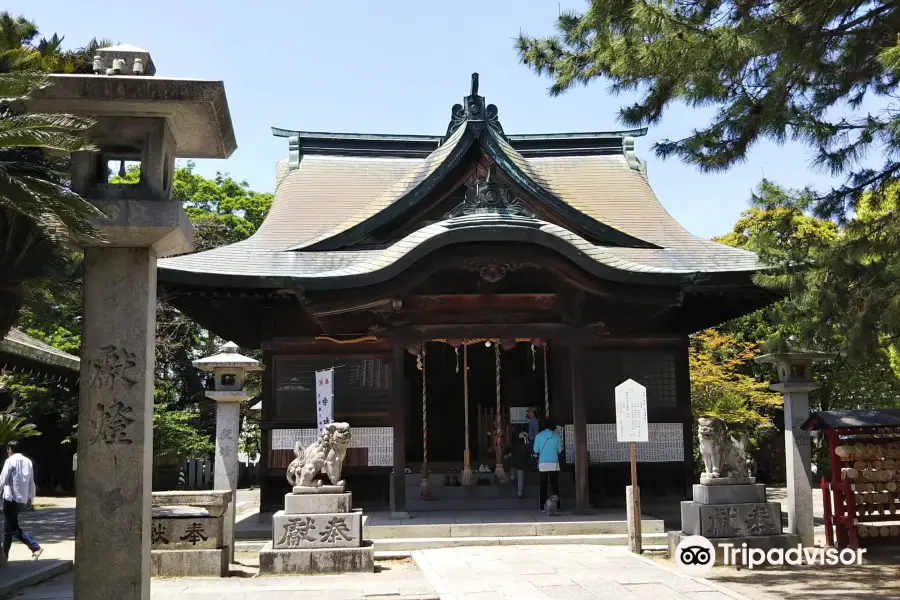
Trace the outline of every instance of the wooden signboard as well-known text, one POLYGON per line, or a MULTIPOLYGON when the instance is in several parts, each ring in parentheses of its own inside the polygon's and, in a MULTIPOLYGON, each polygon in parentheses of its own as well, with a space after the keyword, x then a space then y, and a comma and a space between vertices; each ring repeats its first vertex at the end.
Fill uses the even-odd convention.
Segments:
POLYGON ((615 387, 616 424, 617 442, 631 442, 631 496, 632 526, 629 538, 629 546, 632 551, 639 554, 642 552, 641 544, 640 497, 637 476, 637 451, 636 442, 649 442, 649 429, 647 413, 647 400, 646 387, 630 379, 615 387))

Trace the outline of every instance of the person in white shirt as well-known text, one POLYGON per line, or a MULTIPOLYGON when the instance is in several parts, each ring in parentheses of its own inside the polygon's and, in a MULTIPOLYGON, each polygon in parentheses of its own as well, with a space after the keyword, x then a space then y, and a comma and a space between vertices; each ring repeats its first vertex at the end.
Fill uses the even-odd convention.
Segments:
POLYGON ((14 537, 26 545, 32 552, 32 557, 35 561, 41 554, 43 550, 37 542, 21 529, 18 520, 19 513, 22 507, 30 508, 36 495, 36 489, 32 462, 28 458, 17 452, 18 442, 12 441, 7 444, 7 458, 0 473, 0 484, 2 486, 4 525, 3 554, 8 558, 12 542, 14 537))

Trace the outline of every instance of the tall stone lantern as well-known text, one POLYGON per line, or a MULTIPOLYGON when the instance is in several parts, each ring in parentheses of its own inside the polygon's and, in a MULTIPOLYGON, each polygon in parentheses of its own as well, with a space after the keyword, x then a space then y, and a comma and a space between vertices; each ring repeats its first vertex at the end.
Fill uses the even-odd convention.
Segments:
POLYGON ((50 75, 48 86, 35 91, 21 103, 26 112, 65 113, 93 117, 97 122, 88 134, 97 149, 71 154, 71 189, 96 206, 105 215, 94 223, 105 236, 104 242, 88 242, 84 251, 85 277, 79 419, 74 599, 79 600, 144 600, 150 598, 151 488, 157 258, 192 250, 192 226, 181 204, 171 198, 176 158, 227 158, 236 150, 236 144, 223 82, 158 77, 149 52, 128 44, 99 49, 93 60, 94 74, 50 75), (126 162, 140 164, 140 181, 135 185, 110 184, 109 175, 125 171, 126 162))
POLYGON ((812 380, 812 363, 822 361, 833 360, 838 354, 832 353, 805 351, 767 354, 756 358, 755 362, 763 364, 775 364, 780 381, 769 386, 771 390, 782 392, 784 400, 786 475, 788 496, 788 528, 790 532, 799 535, 801 542, 804 546, 814 546, 814 529, 811 472, 811 440, 809 431, 800 428, 809 416, 809 392, 822 387, 812 380))
POLYGON ((214 373, 214 382, 213 389, 206 392, 206 396, 216 402, 216 446, 214 476, 214 489, 219 490, 231 490, 234 500, 230 503, 224 516, 225 526, 223 545, 227 546, 233 562, 236 494, 238 479, 238 440, 241 404, 249 399, 249 395, 245 388, 245 381, 247 373, 265 368, 256 360, 239 354, 237 345, 232 342, 228 342, 223 345, 218 354, 193 361, 193 366, 201 371, 214 373))

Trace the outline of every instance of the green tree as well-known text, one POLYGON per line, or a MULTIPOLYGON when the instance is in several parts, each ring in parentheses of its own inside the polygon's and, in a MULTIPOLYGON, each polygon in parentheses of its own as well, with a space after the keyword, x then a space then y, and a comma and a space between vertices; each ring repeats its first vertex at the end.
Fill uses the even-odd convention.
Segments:
MULTIPOLYGON (((900 369, 895 369, 896 342, 876 329, 870 336, 871 342, 848 353, 859 336, 854 325, 845 315, 827 310, 831 302, 822 302, 820 298, 839 293, 853 293, 859 282, 835 279, 835 272, 824 267, 837 254, 847 257, 844 247, 859 235, 858 229, 807 215, 783 200, 789 192, 765 180, 754 196, 754 206, 745 212, 730 233, 717 239, 721 242, 757 252, 766 262, 782 264, 782 267, 760 277, 767 285, 784 290, 784 299, 770 307, 734 320, 719 327, 720 332, 745 342, 765 341, 765 350, 776 351, 800 344, 811 349, 842 353, 834 362, 815 365, 816 377, 824 386, 810 398, 813 408, 825 410, 892 407, 900 406, 900 369)), ((858 220, 878 219, 885 207, 875 211, 864 201, 858 220)), ((762 367, 754 367, 756 375, 767 378, 772 374, 762 367)), ((869 255, 865 260, 876 262, 882 257, 869 255)))
MULTIPOLYGON (((92 148, 84 134, 94 124, 92 120, 71 115, 20 114, 0 106, 0 251, 0 337, 5 336, 16 321, 25 298, 25 283, 39 277, 65 275, 72 267, 71 254, 64 245, 71 238, 101 237, 89 220, 102 213, 69 189, 68 178, 55 158, 47 158, 46 153, 52 151, 72 152, 92 148)), ((49 83, 46 75, 32 71, 0 74, 0 99, 15 100, 26 98, 31 92, 49 83)))
POLYGON ((546 38, 519 37, 517 44, 522 62, 553 79, 551 94, 561 94, 577 83, 588 84, 602 77, 611 80, 613 92, 640 91, 638 102, 622 109, 620 116, 629 126, 660 122, 667 107, 677 100, 692 106, 717 106, 711 122, 682 140, 660 142, 655 148, 661 156, 675 155, 706 170, 723 170, 743 160, 754 143, 764 137, 776 140, 798 139, 815 148, 818 164, 838 174, 849 173, 848 185, 817 198, 819 209, 826 215, 846 214, 857 205, 863 193, 897 179, 900 168, 896 153, 900 123, 895 94, 900 77, 900 5, 890 0, 791 0, 783 3, 766 0, 593 0, 583 14, 564 12, 555 24, 560 34, 546 38), (859 107, 867 97, 876 97, 888 103, 881 111, 853 118, 842 117, 836 107, 859 107), (860 168, 856 159, 879 148, 886 150, 884 163, 877 170, 860 168))
POLYGON ((759 353, 757 343, 738 341, 735 337, 710 328, 692 336, 690 350, 691 398, 694 421, 701 416, 709 415, 721 418, 731 425, 743 427, 750 431, 768 425, 774 413, 782 407, 783 402, 780 395, 769 392, 766 384, 758 381, 753 375, 750 367, 752 359, 759 353))
POLYGON ((93 38, 86 46, 73 50, 66 50, 63 46, 64 38, 55 33, 48 38, 42 37, 38 39, 40 33, 36 23, 22 16, 13 17, 9 12, 5 11, 0 14, 0 73, 16 70, 35 70, 56 73, 79 73, 84 74, 92 72, 93 60, 97 49, 114 45, 110 40, 93 38))
POLYGON ((900 212, 881 208, 896 206, 900 175, 900 106, 896 97, 900 74, 900 4, 892 0, 793 0, 781 3, 764 0, 593 0, 583 14, 563 13, 556 23, 558 34, 543 39, 521 35, 517 43, 520 59, 538 73, 552 78, 551 94, 561 94, 573 86, 606 78, 614 92, 635 92, 638 100, 621 110, 620 119, 630 126, 658 123, 673 103, 715 108, 711 119, 682 140, 663 140, 654 147, 660 157, 675 156, 706 171, 719 171, 745 160, 751 147, 760 139, 801 141, 813 148, 816 166, 846 179, 835 189, 790 191, 771 197, 765 208, 787 207, 834 221, 845 229, 839 243, 810 257, 817 268, 805 274, 786 256, 768 256, 782 271, 760 281, 778 285, 812 308, 825 328, 841 323, 852 354, 862 354, 879 343, 880 336, 900 337, 900 212), (867 112, 858 111, 869 100, 867 112))
MULTIPOLYGON (((252 191, 247 182, 236 180, 227 174, 217 173, 214 178, 207 178, 195 173, 196 164, 189 161, 174 171, 173 199, 182 202, 194 226, 194 251, 202 251, 247 239, 261 225, 272 203, 272 194, 252 191)), ((192 361, 215 352, 218 348, 214 335, 183 315, 161 297, 157 305, 156 365, 156 386, 159 393, 157 401, 176 411, 194 411, 198 416, 194 423, 203 431, 211 433, 215 430, 214 405, 204 398, 204 377, 192 366, 192 361)), ((124 177, 113 176, 111 182, 126 184, 139 182, 140 175, 139 166, 129 166, 124 177)), ((247 383, 249 390, 259 389, 259 375, 251 375, 247 383)))

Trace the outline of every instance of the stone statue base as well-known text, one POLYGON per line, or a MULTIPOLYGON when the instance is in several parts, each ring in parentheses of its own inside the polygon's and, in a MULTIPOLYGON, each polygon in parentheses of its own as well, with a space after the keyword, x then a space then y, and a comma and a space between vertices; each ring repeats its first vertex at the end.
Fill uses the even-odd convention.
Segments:
POLYGON ((318 487, 302 486, 294 486, 292 492, 295 495, 310 494, 343 494, 345 491, 345 487, 341 485, 323 485, 318 487))
POLYGON ((270 540, 260 552, 260 575, 298 575, 327 574, 353 572, 374 572, 374 544, 370 541, 365 541, 362 546, 333 549, 301 549, 281 550, 273 548, 273 544, 270 540))
MULTIPOLYGON (((764 484, 755 484, 755 477, 737 478, 714 478, 710 486, 703 481, 693 486, 693 500, 681 502, 682 531, 668 533, 669 556, 674 559, 678 545, 685 536, 704 536, 716 547, 716 564, 723 564, 727 545, 740 550, 745 543, 748 548, 759 548, 765 550, 776 548, 796 548, 800 537, 782 532, 781 505, 777 502, 767 502, 764 484)), ((730 554, 728 564, 736 564, 730 554)), ((737 565, 741 564, 740 552, 737 557, 737 565)))
POLYGON ((706 473, 702 473, 700 479, 700 484, 710 486, 746 485, 755 484, 756 480, 755 477, 712 477, 706 473))
POLYGON ((260 552, 260 575, 339 573, 348 572, 374 572, 374 544, 363 540, 362 511, 352 509, 351 494, 344 492, 343 486, 312 487, 294 488, 294 493, 285 495, 285 509, 273 514, 273 537, 260 552))

